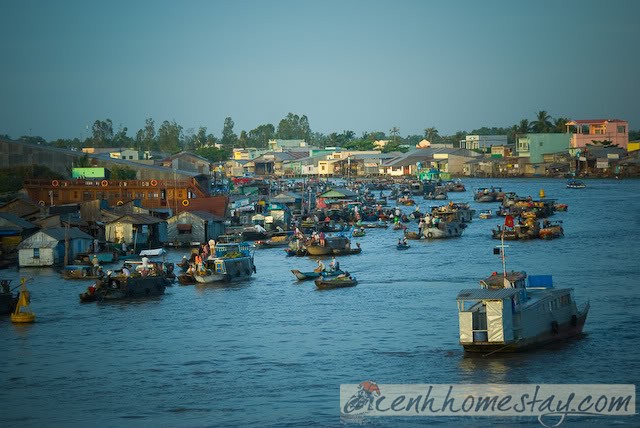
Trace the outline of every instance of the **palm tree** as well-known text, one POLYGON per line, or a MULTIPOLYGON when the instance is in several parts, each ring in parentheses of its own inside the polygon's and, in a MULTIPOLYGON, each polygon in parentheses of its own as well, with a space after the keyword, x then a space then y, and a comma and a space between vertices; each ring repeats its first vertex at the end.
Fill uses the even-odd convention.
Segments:
POLYGON ((429 142, 433 143, 435 139, 439 137, 438 132, 438 130, 434 127, 429 127, 431 128, 427 128, 423 131, 425 132, 425 137, 429 142))
POLYGON ((517 127, 517 131, 515 131, 519 134, 524 134, 528 133, 531 129, 531 125, 529 123, 528 119, 522 119, 517 127))
POLYGON ((566 132, 566 123, 570 122, 570 119, 569 119, 565 117, 560 117, 556 119, 555 118, 553 125, 553 132, 558 133, 562 133, 566 132))
POLYGON ((549 131, 552 127, 551 116, 545 111, 538 111, 536 120, 532 123, 534 132, 539 133, 544 133, 549 131))
POLYGON ((399 133, 400 129, 394 126, 390 131, 390 134, 394 137, 393 139, 394 143, 396 143, 397 137, 399 133))

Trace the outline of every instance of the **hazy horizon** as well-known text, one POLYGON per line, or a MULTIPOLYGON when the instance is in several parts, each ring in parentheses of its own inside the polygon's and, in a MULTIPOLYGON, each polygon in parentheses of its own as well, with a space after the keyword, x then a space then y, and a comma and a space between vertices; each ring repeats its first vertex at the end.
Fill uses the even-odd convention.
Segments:
POLYGON ((545 110, 554 118, 628 120, 630 129, 640 129, 640 110, 635 101, 640 91, 637 18, 640 14, 640 2, 630 1, 462 1, 447 3, 427 1, 335 1, 311 2, 242 0, 238 1, 140 2, 129 3, 119 0, 100 5, 76 0, 55 2, 35 1, 3 3, 0 44, 5 60, 0 72, 0 134, 41 136, 49 141, 58 138, 87 138, 94 120, 112 119, 114 131, 126 126, 132 138, 150 116, 158 127, 164 120, 175 121, 186 131, 203 126, 219 137, 226 117, 234 119, 236 134, 269 122, 275 126, 290 112, 308 117, 312 131, 327 134, 351 129, 359 137, 363 131, 384 131, 398 126, 401 136, 420 134, 430 126, 447 135, 486 126, 509 127, 524 118, 533 121, 538 110, 545 110))

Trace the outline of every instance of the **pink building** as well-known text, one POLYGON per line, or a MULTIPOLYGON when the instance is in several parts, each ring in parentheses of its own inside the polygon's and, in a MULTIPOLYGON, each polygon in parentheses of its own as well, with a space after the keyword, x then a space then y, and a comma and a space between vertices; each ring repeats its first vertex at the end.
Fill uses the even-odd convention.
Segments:
POLYGON ((570 144, 570 148, 582 148, 589 144, 594 144, 593 141, 611 141, 611 144, 617 145, 622 148, 627 149, 629 139, 628 130, 628 122, 616 119, 606 119, 602 120, 575 120, 566 123, 568 133, 572 133, 570 144))

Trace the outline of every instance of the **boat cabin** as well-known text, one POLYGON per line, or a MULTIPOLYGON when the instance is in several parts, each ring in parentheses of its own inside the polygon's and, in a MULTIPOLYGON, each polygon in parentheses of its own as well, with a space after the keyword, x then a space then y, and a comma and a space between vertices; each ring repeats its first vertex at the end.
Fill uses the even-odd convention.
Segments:
POLYGON ((525 272, 509 272, 505 277, 496 273, 479 282, 483 288, 461 290, 458 294, 457 299, 459 318, 459 340, 462 345, 471 347, 475 345, 504 345, 519 341, 523 342, 541 335, 555 333, 551 330, 558 327, 558 322, 566 322, 577 312, 571 288, 554 289, 551 275, 532 275, 528 277, 525 272), (525 288, 525 279, 528 279, 528 284, 525 288))

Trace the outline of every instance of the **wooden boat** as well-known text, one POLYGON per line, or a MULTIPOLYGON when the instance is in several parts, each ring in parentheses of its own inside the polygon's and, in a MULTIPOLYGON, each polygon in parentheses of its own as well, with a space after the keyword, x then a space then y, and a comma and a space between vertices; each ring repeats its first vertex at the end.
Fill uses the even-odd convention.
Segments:
POLYGON ((397 200, 398 205, 411 206, 415 205, 415 201, 413 199, 407 198, 401 198, 397 200))
POLYGON ((356 247, 357 248, 348 248, 336 249, 332 250, 332 254, 338 256, 351 255, 355 254, 359 254, 363 251, 362 250, 358 243, 356 247))
POLYGON ((344 272, 340 270, 328 271, 319 271, 313 270, 315 271, 302 272, 298 270, 290 270, 295 275, 297 279, 301 281, 319 278, 324 277, 328 278, 338 276, 344 272))
POLYGON ((397 230, 406 229, 406 226, 405 226, 399 222, 395 223, 394 222, 393 230, 397 230))
POLYGON ((11 315, 11 321, 14 323, 30 323, 34 322, 36 317, 29 307, 30 301, 30 294, 26 287, 26 281, 23 277, 21 280, 21 288, 19 294, 17 303, 15 309, 11 315))
POLYGON ((339 288, 352 287, 357 285, 357 280, 353 277, 339 277, 341 276, 329 279, 319 278, 315 280, 315 284, 317 288, 322 290, 339 288))
POLYGON ((220 273, 216 273, 215 269, 205 269, 201 271, 197 271, 193 276, 196 282, 205 284, 223 281, 225 278, 224 274, 220 273))
POLYGON ((549 343, 564 341, 569 338, 581 334, 589 311, 589 302, 578 308, 573 297, 573 288, 554 288, 551 275, 528 275, 524 272, 506 272, 504 250, 504 243, 495 249, 502 257, 503 272, 499 274, 495 272, 487 278, 480 281, 481 289, 463 289, 457 295, 459 322, 459 341, 466 352, 480 352, 488 355, 499 352, 510 352, 536 348, 549 343), (528 286, 524 281, 528 278, 528 286))
POLYGON ((568 205, 566 204, 554 204, 552 208, 556 211, 564 212, 568 210, 568 205))
POLYGON ((545 221, 542 228, 539 231, 539 237, 542 239, 549 240, 561 237, 565 234, 562 227, 562 222, 560 221, 553 222, 545 221))
POLYGON ((301 257, 308 255, 307 249, 305 248, 296 249, 290 248, 288 248, 284 250, 289 258, 294 256, 301 257))
POLYGON ((498 240, 502 239, 507 240, 524 240, 535 239, 539 237, 539 226, 537 222, 528 222, 523 225, 517 224, 512 227, 504 226, 502 229, 499 225, 497 229, 492 229, 492 238, 498 240))
POLYGON ((458 237, 462 236, 464 229, 464 224, 455 221, 451 222, 442 221, 435 227, 423 227, 423 236, 428 239, 444 239, 458 237))
POLYGON ((255 241, 256 248, 267 248, 284 247, 289 245, 289 236, 285 235, 280 235, 278 236, 274 236, 267 240, 261 240, 255 241))
POLYGON ((489 188, 479 188, 474 191, 474 200, 477 202, 490 202, 501 201, 504 197, 504 193, 500 187, 493 187, 489 188))
POLYGON ((396 246, 397 250, 405 250, 411 247, 407 244, 397 244, 396 246))
POLYGON ((85 280, 98 279, 101 275, 95 273, 93 266, 83 265, 68 265, 64 267, 62 274, 63 279, 71 280, 76 279, 85 280))
POLYGON ((363 227, 366 229, 369 228, 369 229, 380 228, 384 228, 384 229, 388 228, 388 224, 385 222, 377 222, 373 223, 363 223, 360 225, 358 226, 363 227))
POLYGON ((479 213, 479 218, 482 219, 489 219, 493 218, 493 214, 492 210, 484 210, 479 213))
POLYGON ((144 276, 138 273, 132 273, 131 276, 117 276, 107 275, 106 278, 97 280, 95 284, 89 287, 85 293, 80 294, 80 301, 82 302, 119 300, 131 298, 140 298, 156 296, 164 294, 166 286, 170 285, 170 282, 163 273, 156 275, 148 275, 144 276))
POLYGON ((248 243, 244 243, 217 244, 215 248, 215 255, 211 255, 205 262, 204 271, 195 273, 194 276, 197 282, 202 283, 210 283, 222 281, 232 281, 245 279, 250 277, 256 272, 252 250, 253 246, 248 243))
POLYGON ((405 231, 405 233, 404 235, 406 239, 413 240, 417 240, 421 239, 421 235, 417 232, 409 231, 405 231))
POLYGON ((361 230, 363 231, 354 231, 352 234, 353 237, 364 237, 366 235, 365 231, 361 230))
POLYGON ((194 276, 190 274, 184 273, 183 273, 179 275, 178 274, 177 279, 179 284, 182 285, 191 285, 197 283, 197 282, 194 276))
POLYGON ((325 240, 325 245, 324 247, 317 244, 312 244, 305 247, 307 250, 309 255, 312 256, 329 255, 334 253, 334 250, 342 250, 350 248, 350 241, 347 237, 341 236, 335 236, 333 237, 327 237, 325 240))
POLYGON ((178 266, 182 272, 186 272, 189 267, 190 264, 189 261, 185 258, 184 257, 180 263, 176 263, 176 266, 178 266))
POLYGON ((18 297, 13 294, 10 287, 11 280, 2 279, 4 280, 0 280, 0 314, 7 314, 12 313, 15 309, 16 305, 18 301, 18 297))

